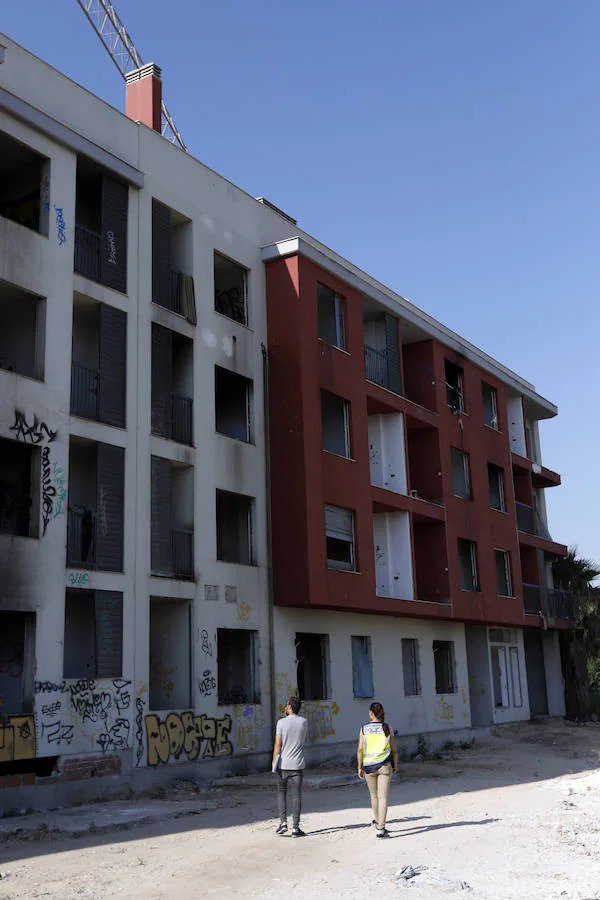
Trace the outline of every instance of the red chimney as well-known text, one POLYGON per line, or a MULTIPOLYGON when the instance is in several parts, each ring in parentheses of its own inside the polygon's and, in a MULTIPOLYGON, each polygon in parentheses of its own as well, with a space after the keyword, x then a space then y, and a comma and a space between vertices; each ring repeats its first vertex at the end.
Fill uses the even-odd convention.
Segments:
POLYGON ((161 133, 161 110, 162 92, 161 69, 152 62, 126 74, 126 115, 135 121, 139 121, 161 133))

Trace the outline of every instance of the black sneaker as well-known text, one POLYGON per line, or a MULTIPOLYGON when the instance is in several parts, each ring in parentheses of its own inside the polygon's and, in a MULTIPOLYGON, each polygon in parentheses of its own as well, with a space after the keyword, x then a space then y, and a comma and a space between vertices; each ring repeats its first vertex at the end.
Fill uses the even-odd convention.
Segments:
POLYGON ((377 826, 377 822, 376 819, 373 819, 371 823, 372 826, 375 827, 377 826))
POLYGON ((287 828, 287 824, 285 823, 281 823, 277 828, 275 833, 278 835, 282 835, 286 833, 288 829, 287 828))
POLYGON ((306 836, 304 832, 298 827, 292 829, 292 836, 293 838, 297 838, 306 836))

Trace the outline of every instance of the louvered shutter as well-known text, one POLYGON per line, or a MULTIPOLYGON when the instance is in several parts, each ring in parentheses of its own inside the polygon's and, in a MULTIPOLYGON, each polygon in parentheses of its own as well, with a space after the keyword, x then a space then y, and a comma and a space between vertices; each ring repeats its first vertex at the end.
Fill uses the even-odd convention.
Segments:
POLYGON ((153 198, 152 205, 152 300, 167 309, 171 309, 173 305, 172 289, 171 262, 171 210, 166 206, 153 198))
POLYGON ((388 380, 388 386, 390 390, 400 395, 402 391, 401 368, 401 361, 397 318, 385 312, 384 317, 387 354, 388 380))
POLYGON ((172 405, 171 400, 173 388, 173 364, 172 335, 171 331, 153 322, 152 326, 151 393, 151 433, 167 438, 172 438, 172 405))
POLYGON ((172 574, 171 514, 172 470, 171 461, 153 456, 151 462, 151 570, 153 574, 166 575, 172 574))
POLYGON ((118 427, 125 427, 126 377, 126 341, 127 313, 100 303, 99 360, 100 358, 99 375, 98 418, 104 423, 118 427))
POLYGON ((124 448, 102 443, 97 444, 97 490, 96 533, 96 565, 99 570, 123 572, 124 501, 124 448))
POLYGON ((103 175, 102 182, 102 243, 100 267, 100 279, 103 284, 126 294, 127 249, 127 230, 128 186, 103 175))
POLYGON ((107 591, 95 591, 95 632, 97 677, 118 677, 122 675, 122 643, 123 621, 123 596, 121 592, 107 591))

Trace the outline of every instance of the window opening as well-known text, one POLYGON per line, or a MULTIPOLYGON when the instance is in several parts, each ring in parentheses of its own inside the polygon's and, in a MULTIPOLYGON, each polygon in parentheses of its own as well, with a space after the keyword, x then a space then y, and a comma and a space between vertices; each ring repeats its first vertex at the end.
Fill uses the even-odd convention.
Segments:
POLYGON ((435 673, 436 695, 456 693, 455 663, 454 656, 454 641, 433 641, 433 648, 435 673))
POLYGON ((246 269, 239 264, 215 252, 214 257, 214 271, 215 311, 243 325, 248 325, 247 294, 248 273, 246 269))
POLYGON ((512 596, 510 556, 509 551, 496 549, 494 551, 496 568, 497 584, 497 588, 499 596, 512 596))
POLYGON ((191 607, 189 601, 177 599, 150 597, 150 677, 149 694, 150 710, 182 709, 192 705, 191 688, 191 607))
POLYGON ((118 677, 122 676, 122 649, 123 597, 122 593, 111 591, 98 591, 66 590, 65 613, 63 676, 67 678, 87 678, 118 677))
POLYGON ((327 563, 330 569, 350 571, 355 571, 354 520, 354 514, 352 510, 326 504, 325 512, 327 563))
POLYGON ((482 400, 484 424, 496 430, 499 428, 498 417, 497 390, 485 382, 482 382, 482 400))
POLYGON ((478 591, 478 577, 476 551, 476 546, 475 542, 458 537, 458 548, 461 590, 478 591))
POLYGON ((40 472, 41 460, 39 447, 33 447, 22 442, 0 438, 0 533, 28 537, 39 537, 40 491, 40 472))
POLYGON ((325 390, 321 390, 321 411, 323 450, 348 458, 350 457, 349 405, 348 401, 325 390))
POLYGON ((50 187, 49 180, 50 164, 48 160, 4 132, 0 132, 0 216, 47 236, 50 198, 50 187))
POLYGON ((258 673, 258 631, 220 628, 217 632, 218 700, 219 704, 250 704, 260 703, 260 695, 258 673))
POLYGON ((464 411, 463 378, 463 369, 447 359, 445 361, 445 374, 447 403, 455 414, 464 411))
POLYGON ((223 435, 246 442, 251 442, 251 432, 253 381, 221 367, 215 367, 215 417, 216 431, 223 435))
POLYGON ((318 334, 320 339, 341 349, 345 349, 344 300, 333 291, 323 285, 317 284, 318 321, 318 334))
POLYGON ((299 695, 302 700, 323 700, 329 698, 329 635, 325 634, 303 633, 297 633, 295 643, 296 648, 297 682, 299 695))
POLYGON ((464 499, 471 499, 471 495, 469 471, 469 458, 468 454, 457 448, 451 446, 451 458, 453 482, 453 490, 454 496, 464 499))
POLYGON ((504 486, 503 484, 504 478, 503 469, 491 463, 488 463, 488 480, 490 499, 490 508, 505 512, 504 486))
POLYGON ((417 696, 421 694, 419 663, 419 653, 418 640, 413 638, 402 638, 402 659, 404 690, 404 696, 417 696))
POLYGON ((368 698, 373 697, 374 693, 372 663, 371 642, 371 638, 367 636, 351 636, 352 663, 353 677, 353 694, 355 698, 368 698))
POLYGON ((252 538, 252 498, 239 494, 217 489, 216 498, 217 559, 221 561, 249 565, 253 565, 252 538))

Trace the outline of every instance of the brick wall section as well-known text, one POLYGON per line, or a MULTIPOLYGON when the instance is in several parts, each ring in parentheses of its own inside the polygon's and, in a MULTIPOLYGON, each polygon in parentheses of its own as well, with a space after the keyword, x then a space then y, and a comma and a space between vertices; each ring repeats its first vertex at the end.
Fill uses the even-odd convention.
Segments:
POLYGON ((48 777, 38 777, 32 772, 0 776, 0 789, 40 784, 51 784, 121 774, 121 757, 117 754, 101 754, 103 755, 71 756, 62 757, 59 761, 58 769, 54 774, 48 777))

